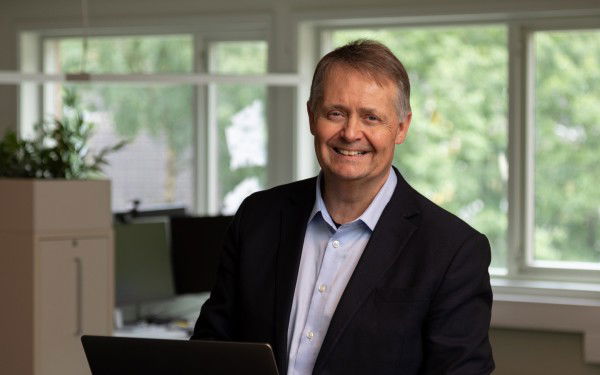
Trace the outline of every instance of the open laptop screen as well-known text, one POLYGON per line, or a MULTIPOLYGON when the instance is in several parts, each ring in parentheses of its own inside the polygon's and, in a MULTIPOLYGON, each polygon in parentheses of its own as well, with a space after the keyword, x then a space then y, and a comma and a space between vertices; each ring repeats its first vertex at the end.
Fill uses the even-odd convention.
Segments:
POLYGON ((93 375, 178 374, 211 375, 257 374, 274 375, 278 374, 272 349, 268 344, 194 340, 189 341, 179 340, 151 339, 84 335, 81 340, 93 375))

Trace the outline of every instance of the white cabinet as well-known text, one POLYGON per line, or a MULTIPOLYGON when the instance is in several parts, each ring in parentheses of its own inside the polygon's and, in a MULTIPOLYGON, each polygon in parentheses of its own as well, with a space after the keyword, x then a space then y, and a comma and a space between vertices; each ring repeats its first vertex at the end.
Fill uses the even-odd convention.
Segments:
POLYGON ((4 343, 0 352, 0 374, 45 375, 90 374, 80 340, 82 334, 110 335, 112 331, 113 291, 113 244, 109 194, 110 184, 106 181, 75 181, 49 181, 20 181, 24 186, 12 181, 0 180, 0 282, 1 310, 0 329, 4 343), (32 197, 30 204, 20 195, 32 197), (51 210, 42 213, 38 209, 51 210))
POLYGON ((109 322, 106 318, 105 306, 110 305, 108 283, 103 280, 108 268, 109 257, 105 250, 108 246, 108 238, 73 238, 64 240, 44 240, 39 243, 39 257, 40 261, 39 278, 40 301, 39 350, 39 367, 49 374, 82 374, 88 372, 86 359, 81 348, 80 338, 82 334, 105 334, 110 331, 109 322))

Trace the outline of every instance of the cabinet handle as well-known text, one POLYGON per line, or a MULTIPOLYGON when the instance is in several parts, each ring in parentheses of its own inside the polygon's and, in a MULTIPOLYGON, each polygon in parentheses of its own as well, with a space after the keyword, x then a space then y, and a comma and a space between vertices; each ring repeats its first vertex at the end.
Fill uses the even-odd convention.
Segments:
POLYGON ((82 311, 82 262, 79 257, 75 257, 74 259, 76 270, 76 327, 75 336, 81 336, 83 332, 82 331, 83 322, 82 311))

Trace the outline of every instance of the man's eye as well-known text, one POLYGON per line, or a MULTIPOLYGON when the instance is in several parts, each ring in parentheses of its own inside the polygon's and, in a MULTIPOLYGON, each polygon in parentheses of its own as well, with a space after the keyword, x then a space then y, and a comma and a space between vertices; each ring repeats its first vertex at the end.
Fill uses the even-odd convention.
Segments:
POLYGON ((379 121, 379 117, 378 117, 374 115, 370 115, 366 116, 367 120, 370 121, 379 121))
POLYGON ((332 111, 330 112, 329 112, 328 116, 331 118, 338 118, 342 116, 343 116, 342 112, 338 111, 332 111))

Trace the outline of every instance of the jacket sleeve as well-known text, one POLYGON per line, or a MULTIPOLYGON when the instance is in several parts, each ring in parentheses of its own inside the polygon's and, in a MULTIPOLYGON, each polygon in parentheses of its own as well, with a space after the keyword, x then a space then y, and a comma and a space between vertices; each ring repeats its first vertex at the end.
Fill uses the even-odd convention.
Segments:
POLYGON ((421 374, 440 374, 481 375, 490 373, 495 369, 488 333, 491 316, 492 294, 488 269, 491 258, 489 242, 484 235, 477 233, 465 241, 456 251, 434 296, 424 330, 424 361, 421 374))
POLYGON ((238 210, 227 232, 220 258, 216 281, 209 298, 202 307, 190 340, 199 339, 212 340, 235 341, 238 322, 236 314, 236 307, 238 296, 239 262, 240 240, 240 228, 244 207, 244 201, 238 210))

